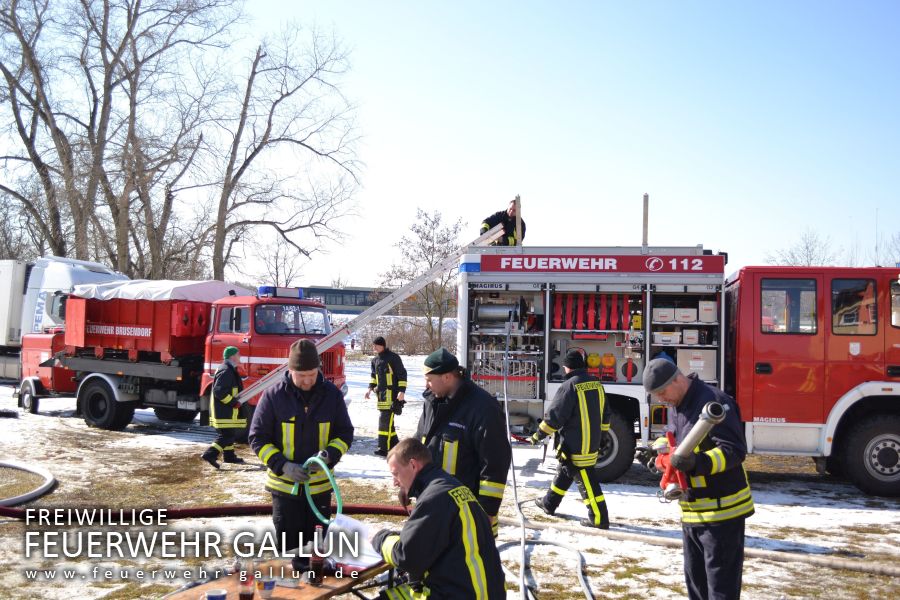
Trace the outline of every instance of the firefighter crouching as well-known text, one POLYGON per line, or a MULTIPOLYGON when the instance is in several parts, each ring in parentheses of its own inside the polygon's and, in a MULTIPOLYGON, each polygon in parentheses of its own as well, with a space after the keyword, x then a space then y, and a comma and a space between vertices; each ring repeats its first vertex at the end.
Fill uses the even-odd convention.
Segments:
POLYGON ((428 447, 436 465, 455 477, 472 492, 491 519, 495 536, 497 532, 498 515, 511 462, 511 448, 508 435, 497 400, 465 376, 456 357, 443 347, 425 358, 425 375, 427 388, 422 412, 415 437, 428 447))
POLYGON ((688 484, 687 497, 681 501, 685 578, 689 598, 693 600, 734 600, 740 598, 744 547, 745 519, 754 513, 754 504, 743 463, 746 453, 746 445, 738 406, 734 399, 720 390, 699 380, 695 373, 685 377, 669 359, 655 359, 648 362, 643 376, 644 388, 673 409, 672 421, 676 443, 680 443, 696 423, 704 406, 712 400, 726 407, 725 419, 714 427, 686 459, 672 453, 671 465, 687 474, 688 484))
POLYGON ((215 372, 210 401, 210 425, 216 429, 217 437, 211 446, 201 455, 202 459, 217 469, 221 468, 218 462, 219 453, 223 453, 224 463, 243 464, 244 460, 236 456, 234 445, 238 431, 246 427, 247 422, 241 413, 241 405, 236 398, 243 389, 242 380, 236 368, 240 360, 239 349, 233 346, 227 346, 223 352, 223 362, 215 372))
POLYGON ((471 490, 432 462, 431 451, 415 438, 406 438, 388 453, 388 466, 403 502, 412 496, 418 499, 401 532, 381 530, 372 537, 373 545, 387 563, 408 573, 409 583, 383 591, 381 598, 410 600, 423 598, 482 599, 488 600, 506 598, 504 576, 499 555, 493 537, 490 520, 471 490))
POLYGON ((587 373, 584 358, 578 350, 569 350, 563 362, 566 379, 546 407, 544 418, 530 441, 536 445, 547 435, 554 435, 558 460, 557 472, 550 488, 543 498, 535 499, 535 504, 547 514, 554 515, 572 482, 576 482, 583 501, 588 510, 588 518, 580 521, 583 526, 609 529, 608 511, 595 466, 598 459, 603 438, 608 435, 609 423, 604 421, 605 396, 603 387, 598 378, 587 373))
POLYGON ((312 456, 320 456, 331 469, 348 450, 353 440, 354 430, 341 392, 322 376, 318 352, 311 341, 304 339, 292 343, 288 361, 288 371, 282 380, 264 393, 258 403, 250 429, 249 440, 253 450, 268 468, 265 488, 272 493, 273 519, 276 534, 280 540, 284 540, 285 550, 298 547, 311 540, 318 520, 308 503, 302 485, 295 487, 295 483, 308 484, 315 506, 324 515, 330 515, 331 486, 326 473, 312 468, 304 470, 303 463, 312 456))
POLYGON ((388 451, 397 443, 397 436, 394 424, 394 415, 401 415, 405 400, 405 392, 407 385, 407 374, 401 358, 387 347, 387 343, 384 337, 378 336, 372 341, 375 354, 371 362, 371 378, 368 390, 364 396, 367 401, 372 391, 376 391, 377 407, 379 411, 378 432, 378 447, 373 454, 386 457, 388 451))

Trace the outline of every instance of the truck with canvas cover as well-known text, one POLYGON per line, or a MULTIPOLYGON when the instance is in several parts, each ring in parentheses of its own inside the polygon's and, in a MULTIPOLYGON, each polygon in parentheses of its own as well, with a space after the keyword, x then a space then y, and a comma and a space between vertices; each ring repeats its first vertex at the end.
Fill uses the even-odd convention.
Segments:
MULTIPOLYGON (((216 281, 130 281, 79 286, 65 302, 65 329, 43 334, 30 334, 24 337, 25 357, 20 395, 29 395, 35 411, 41 396, 76 394, 78 411, 90 425, 108 429, 122 429, 129 424, 136 408, 152 407, 160 419, 172 421, 192 421, 201 410, 207 414, 213 374, 219 365, 224 348, 231 345, 241 348, 241 371, 250 383, 286 360, 291 342, 303 337, 320 337, 329 332, 330 320, 323 304, 300 298, 296 289, 280 296, 263 287, 257 296, 248 290, 216 281), (263 316, 281 320, 269 330, 263 325, 263 316), (253 314, 259 314, 260 323, 250 322, 253 314)), ((343 345, 323 355, 324 375, 346 390, 343 368, 343 345)))

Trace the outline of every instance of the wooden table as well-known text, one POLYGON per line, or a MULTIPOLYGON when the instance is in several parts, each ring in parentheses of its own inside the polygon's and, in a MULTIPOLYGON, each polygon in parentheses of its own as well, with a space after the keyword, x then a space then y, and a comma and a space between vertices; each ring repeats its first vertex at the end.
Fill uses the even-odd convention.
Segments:
MULTIPOLYGON (((331 575, 326 576, 321 586, 311 586, 301 577, 296 588, 277 585, 271 597, 274 600, 304 600, 330 598, 341 594, 352 593, 357 587, 389 569, 386 563, 382 562, 370 568, 357 570, 358 576, 354 578, 350 576, 351 569, 345 568, 343 578, 337 578, 331 575)), ((228 591, 227 600, 238 600, 240 582, 237 574, 233 574, 166 597, 175 600, 198 600, 207 590, 224 589, 228 591)), ((290 560, 271 560, 256 566, 266 577, 271 566, 275 579, 280 583, 280 574, 284 572, 284 579, 290 578, 292 569, 290 560)), ((255 600, 260 598, 258 593, 254 596, 255 600)))

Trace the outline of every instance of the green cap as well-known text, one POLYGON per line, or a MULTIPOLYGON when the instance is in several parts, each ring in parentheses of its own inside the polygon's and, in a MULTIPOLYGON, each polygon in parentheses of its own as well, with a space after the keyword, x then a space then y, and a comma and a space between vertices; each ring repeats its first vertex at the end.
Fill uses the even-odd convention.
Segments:
POLYGON ((223 354, 223 359, 227 360, 234 355, 239 353, 239 349, 233 346, 229 346, 224 349, 223 354))
POLYGON ((445 348, 442 347, 427 356, 424 362, 425 369, 424 374, 442 374, 454 371, 460 366, 457 358, 445 348))

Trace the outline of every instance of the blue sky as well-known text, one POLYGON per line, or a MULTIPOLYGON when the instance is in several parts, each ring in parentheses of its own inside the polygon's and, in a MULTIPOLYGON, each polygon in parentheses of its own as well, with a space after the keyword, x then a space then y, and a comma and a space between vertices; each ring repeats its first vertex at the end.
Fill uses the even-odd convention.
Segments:
POLYGON ((889 237, 900 230, 900 2, 615 2, 382 2, 309 0, 293 2, 252 2, 247 5, 257 32, 272 31, 287 20, 333 30, 351 50, 351 69, 342 87, 357 106, 364 167, 357 216, 343 220, 347 242, 329 247, 303 269, 303 284, 326 284, 338 276, 351 285, 372 285, 398 254, 392 246, 411 225, 418 207, 468 221, 464 242, 475 237, 481 220, 520 193, 528 229, 525 246, 616 246, 641 244, 641 195, 650 193, 650 245, 697 246, 730 253, 728 270, 763 262, 772 251, 791 245, 808 226, 846 250, 856 245, 863 257, 873 249, 877 210, 879 233, 889 237))

